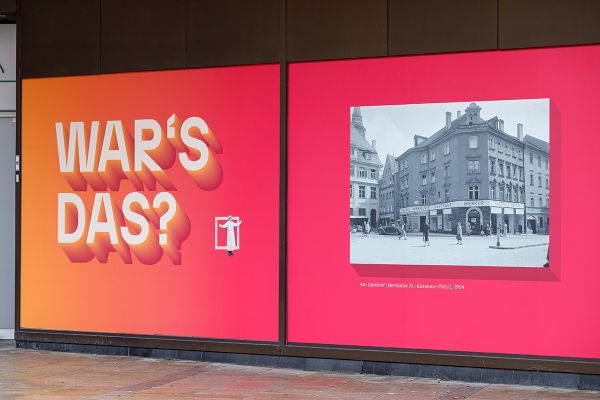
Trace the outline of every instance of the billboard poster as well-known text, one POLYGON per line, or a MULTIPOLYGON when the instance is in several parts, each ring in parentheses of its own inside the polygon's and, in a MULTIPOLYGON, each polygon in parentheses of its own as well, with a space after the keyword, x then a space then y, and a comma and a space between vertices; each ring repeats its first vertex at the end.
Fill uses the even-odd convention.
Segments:
POLYGON ((278 318, 278 261, 279 205, 279 67, 275 65, 250 66, 23 80, 22 97, 22 196, 21 253, 21 328, 277 341, 278 318))
POLYGON ((599 141, 595 119, 600 98, 600 45, 395 57, 290 64, 289 70, 288 151, 288 299, 288 342, 306 344, 590 358, 600 358, 600 315, 597 286, 600 276, 595 248, 594 202, 600 192, 594 182, 599 141))

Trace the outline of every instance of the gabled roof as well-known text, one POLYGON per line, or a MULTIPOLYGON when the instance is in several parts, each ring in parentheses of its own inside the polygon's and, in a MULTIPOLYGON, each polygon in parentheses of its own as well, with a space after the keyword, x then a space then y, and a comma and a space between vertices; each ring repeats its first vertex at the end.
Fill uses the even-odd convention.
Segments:
POLYGON ((388 166, 389 164, 390 168, 390 172, 392 175, 398 172, 398 165, 395 160, 395 156, 391 155, 392 154, 387 154, 385 164, 384 171, 388 166))
POLYGON ((529 135, 525 135, 523 139, 523 143, 529 144, 549 154, 549 143, 543 140, 529 135))

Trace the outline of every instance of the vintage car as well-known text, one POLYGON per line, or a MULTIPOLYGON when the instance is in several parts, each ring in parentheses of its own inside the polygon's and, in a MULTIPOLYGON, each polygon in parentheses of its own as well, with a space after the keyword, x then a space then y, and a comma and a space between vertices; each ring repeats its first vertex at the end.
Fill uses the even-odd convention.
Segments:
POLYGON ((399 235, 400 233, 400 229, 397 225, 393 224, 391 225, 385 226, 381 226, 377 228, 377 233, 381 235, 399 235))

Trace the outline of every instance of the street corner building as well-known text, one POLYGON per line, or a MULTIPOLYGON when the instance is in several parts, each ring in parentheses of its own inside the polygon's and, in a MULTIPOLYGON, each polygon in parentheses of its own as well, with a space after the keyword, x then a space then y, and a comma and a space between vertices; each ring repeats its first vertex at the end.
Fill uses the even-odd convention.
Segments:
POLYGON ((351 227, 357 226, 361 226, 367 221, 372 228, 377 226, 379 215, 378 216, 379 202, 378 195, 380 170, 383 166, 376 149, 376 141, 369 142, 366 136, 366 128, 364 127, 360 107, 355 107, 352 111, 350 133, 350 221, 351 227))
POLYGON ((506 132, 503 120, 497 116, 487 120, 480 117, 481 107, 472 102, 462 115, 458 110, 455 120, 447 111, 445 125, 429 137, 414 135, 414 145, 396 158, 397 170, 395 177, 395 219, 405 221, 409 231, 420 232, 427 221, 432 232, 455 233, 460 222, 464 234, 479 234, 487 225, 494 234, 498 228, 509 234, 530 233, 545 234, 549 233, 549 143, 530 135, 524 135, 524 126, 520 123, 516 126, 516 137, 506 132))

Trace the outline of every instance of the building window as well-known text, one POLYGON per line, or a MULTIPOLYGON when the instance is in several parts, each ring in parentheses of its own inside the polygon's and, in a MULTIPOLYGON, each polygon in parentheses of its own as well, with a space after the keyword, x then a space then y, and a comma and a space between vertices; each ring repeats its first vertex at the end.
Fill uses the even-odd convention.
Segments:
POLYGON ((427 205, 427 196, 426 194, 422 194, 421 197, 421 205, 427 205))
POLYGON ((519 167, 519 180, 522 181, 524 180, 524 176, 523 169, 522 167, 519 167))
POLYGON ((548 159, 545 159, 545 170, 548 170, 549 168, 549 163, 548 159))
POLYGON ((542 186, 542 177, 540 176, 538 176, 538 187, 541 188, 542 186))
POLYGON ((350 184, 350 196, 352 199, 353 195, 353 186, 354 185, 350 184))
POLYGON ((449 189, 447 188, 445 188, 445 197, 444 195, 445 201, 449 201, 450 199, 449 189))
POLYGON ((496 173, 496 162, 494 160, 490 160, 490 173, 491 175, 495 175, 496 173))
POLYGON ((506 175, 509 180, 511 177, 511 165, 508 163, 507 162, 506 169, 506 175))
POLYGON ((493 200, 497 199, 496 198, 496 189, 495 185, 491 185, 490 188, 490 198, 493 200))
POLYGON ((445 165, 444 168, 444 177, 446 178, 450 177, 450 170, 449 165, 445 165))
POLYGON ((379 178, 377 176, 377 170, 375 169, 371 169, 370 172, 370 177, 371 179, 375 179, 379 178))
POLYGON ((533 207, 534 207, 534 198, 532 195, 530 198, 530 206, 533 207))
POLYGON ((489 140, 489 149, 491 150, 495 150, 494 144, 494 140, 495 139, 491 138, 489 140))
POLYGON ((359 173, 358 177, 361 178, 365 178, 367 177, 367 173, 366 169, 362 168, 359 168, 359 173))
POLYGON ((351 157, 355 157, 355 149, 353 148, 350 149, 351 157))
POLYGON ((530 152, 529 156, 530 160, 530 164, 533 164, 534 162, 534 156, 532 152, 530 152))
POLYGON ((477 174, 480 172, 479 165, 479 160, 469 160, 468 163, 468 173, 471 174, 477 174))
POLYGON ((359 216, 366 216, 366 208, 359 208, 359 216))
POLYGON ((430 161, 435 161, 436 157, 436 153, 434 149, 432 152, 431 150, 430 157, 430 161))
POLYGON ((421 164, 426 164, 427 162, 427 155, 424 153, 425 154, 421 154, 421 164))
POLYGON ((430 204, 435 204, 435 192, 431 192, 430 195, 429 205, 430 204))
POLYGON ((538 202, 540 209, 542 206, 542 198, 540 195, 538 198, 538 202))
POLYGON ((511 201, 512 193, 512 187, 510 186, 508 186, 506 190, 506 198, 507 196, 506 200, 508 201, 511 201))
POLYGON ((500 186, 499 191, 499 198, 502 202, 504 199, 504 192, 505 194, 504 186, 500 186))
POLYGON ((542 157, 540 156, 538 156, 538 167, 541 168, 542 164, 541 166, 542 157))
POLYGON ((546 185, 546 189, 549 189, 549 178, 546 178, 545 181, 546 185))
POLYGON ((530 174, 530 186, 534 186, 534 179, 533 174, 530 174))
POLYGON ((502 149, 503 146, 501 142, 498 142, 498 152, 501 153, 503 152, 502 149))
POLYGON ((431 174, 431 183, 436 183, 436 180, 435 171, 432 171, 431 174))
POLYGON ((427 183, 427 176, 426 174, 422 174, 422 185, 426 185, 427 183))
POLYGON ((371 153, 369 152, 363 152, 363 155, 364 159, 369 160, 371 160, 371 153))
POLYGON ((499 161, 498 164, 498 170, 499 176, 503 177, 504 175, 504 163, 501 161, 499 161))
POLYGON ((448 155, 450 153, 450 149, 449 142, 446 142, 444 145, 444 155, 448 155))
POLYGON ((470 200, 474 200, 479 199, 479 186, 475 185, 469 185, 468 190, 469 201, 470 200))
POLYGON ((353 210, 353 208, 350 208, 350 216, 353 216, 354 215, 353 210))
POLYGON ((350 176, 353 177, 354 177, 355 173, 355 166, 351 165, 353 166, 350 166, 350 176))
POLYGON ((470 136, 469 139, 469 149, 477 149, 478 147, 478 136, 470 136))
POLYGON ((549 206, 549 195, 546 195, 546 208, 550 207, 549 206))
POLYGON ((362 199, 366 198, 366 187, 362 185, 360 185, 359 188, 359 198, 363 198, 362 199))
POLYGON ((377 188, 375 187, 371 187, 370 190, 370 198, 372 199, 376 199, 377 197, 377 188))

